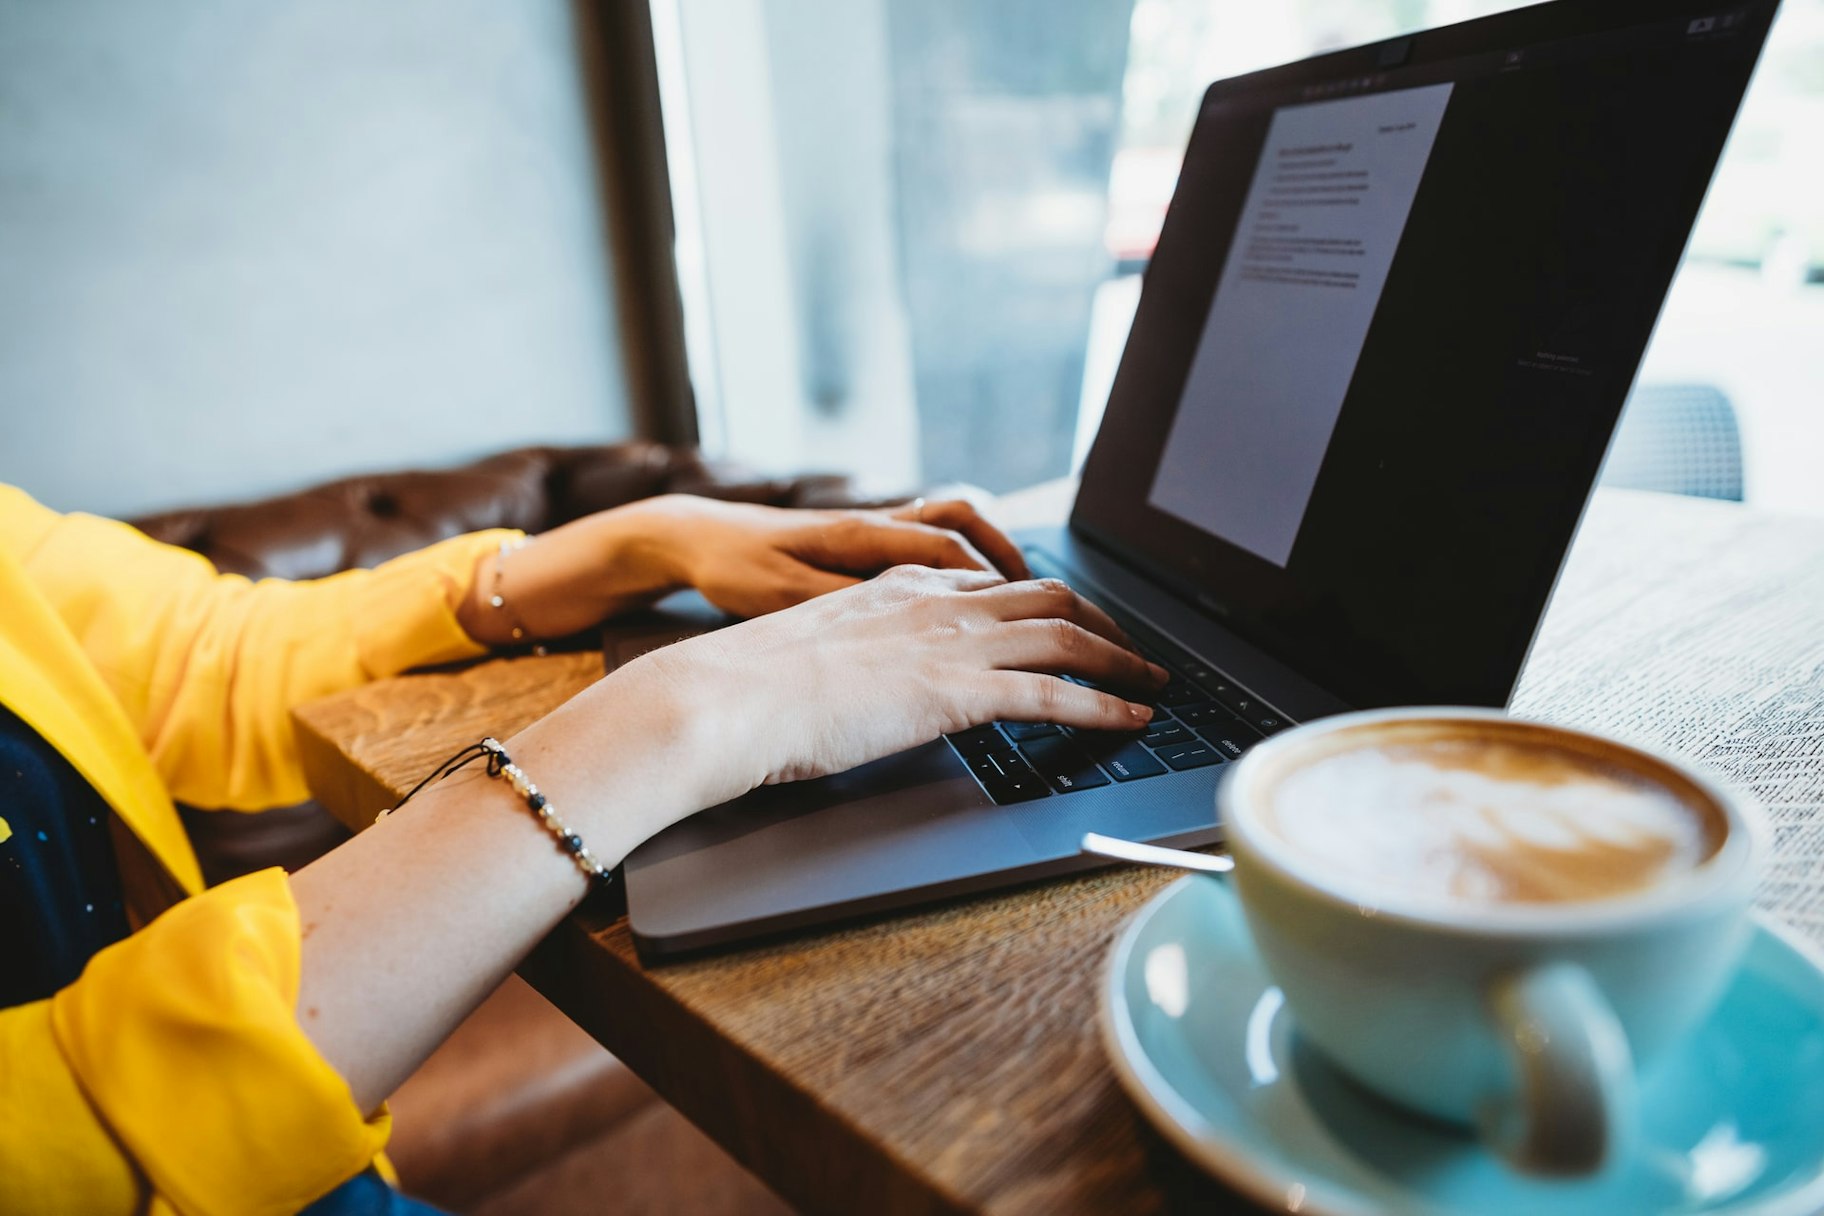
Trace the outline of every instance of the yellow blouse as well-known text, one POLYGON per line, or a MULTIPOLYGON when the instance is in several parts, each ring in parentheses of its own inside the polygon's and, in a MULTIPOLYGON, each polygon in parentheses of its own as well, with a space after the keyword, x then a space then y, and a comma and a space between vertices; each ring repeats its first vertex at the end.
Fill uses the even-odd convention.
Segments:
MULTIPOLYGON (((457 537, 381 566, 305 583, 221 575, 201 556, 158 543, 120 522, 50 511, 17 489, 0 485, 0 700, 71 762, 190 897, 93 959, 78 980, 49 999, 0 1011, 0 1213, 292 1213, 374 1162, 388 1134, 388 1116, 369 1118, 296 1023, 300 946, 298 913, 283 872, 270 869, 203 892, 200 872, 172 798, 203 806, 255 810, 305 799, 288 712, 295 704, 407 668, 479 654, 454 617, 478 560, 502 539, 499 532, 457 537)), ((0 806, 0 851, 9 834, 0 806)))

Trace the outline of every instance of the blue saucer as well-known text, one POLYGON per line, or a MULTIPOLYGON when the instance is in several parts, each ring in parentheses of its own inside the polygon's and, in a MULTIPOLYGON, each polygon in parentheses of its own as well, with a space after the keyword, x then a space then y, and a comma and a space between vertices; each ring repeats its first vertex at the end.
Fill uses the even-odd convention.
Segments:
POLYGON ((1139 912, 1114 945, 1102 991, 1102 1030, 1117 1075, 1143 1112, 1192 1160, 1271 1209, 1337 1216, 1388 1212, 1498 1216, 1729 1213, 1735 1216, 1810 1216, 1824 1209, 1824 975, 1811 953, 1768 922, 1758 922, 1741 969, 1717 1010, 1682 1052, 1641 1080, 1641 1129, 1631 1153, 1594 1178, 1569 1182, 1532 1179, 1513 1173, 1466 1134, 1404 1114, 1350 1083, 1303 1043, 1254 952, 1234 893, 1220 880, 1191 876, 1169 887, 1139 912))

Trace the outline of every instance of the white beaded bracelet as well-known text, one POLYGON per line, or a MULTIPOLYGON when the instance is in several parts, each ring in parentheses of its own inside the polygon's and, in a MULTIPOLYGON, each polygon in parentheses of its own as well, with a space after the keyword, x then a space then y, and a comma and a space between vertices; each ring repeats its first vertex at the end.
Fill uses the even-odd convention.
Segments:
POLYGON ((518 765, 514 763, 502 744, 493 737, 487 737, 452 756, 404 796, 395 807, 380 812, 381 819, 395 811, 428 785, 485 755, 487 775, 505 779, 583 873, 599 886, 605 886, 612 882, 613 870, 599 861, 582 840, 558 815, 545 796, 518 765))

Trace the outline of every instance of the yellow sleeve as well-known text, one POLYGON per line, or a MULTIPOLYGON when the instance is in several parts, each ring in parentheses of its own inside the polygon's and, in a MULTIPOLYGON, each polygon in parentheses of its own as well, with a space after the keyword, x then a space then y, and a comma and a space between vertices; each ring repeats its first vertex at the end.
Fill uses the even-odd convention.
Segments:
POLYGON ((301 950, 298 912, 283 873, 275 868, 223 884, 174 907, 137 934, 95 955, 78 980, 50 999, 0 1012, 0 1211, 119 1213, 143 1211, 150 1196, 185 1216, 291 1214, 370 1165, 390 1132, 389 1117, 365 1118, 344 1082, 315 1049, 295 1020, 301 950))
POLYGON ((484 650, 464 634, 454 614, 482 556, 512 532, 487 532, 455 537, 369 570, 349 571, 316 581, 251 580, 219 573, 201 555, 153 541, 128 525, 87 515, 59 515, 14 489, 0 489, 0 517, 8 521, 0 542, 14 547, 29 577, 41 589, 120 701, 175 799, 204 807, 257 810, 308 798, 298 765, 289 711, 302 702, 420 665, 470 657, 484 650))
POLYGON ((86 1098, 54 1042, 49 999, 0 1011, 0 1120, 0 1213, 55 1212, 106 1214, 136 1212, 141 1206, 143 1183, 86 1098))

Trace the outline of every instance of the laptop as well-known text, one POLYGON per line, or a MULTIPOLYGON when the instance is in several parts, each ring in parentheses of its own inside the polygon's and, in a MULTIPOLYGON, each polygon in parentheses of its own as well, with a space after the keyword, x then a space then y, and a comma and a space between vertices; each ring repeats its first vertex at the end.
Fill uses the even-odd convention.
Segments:
POLYGON ((1207 89, 1068 526, 1017 536, 1037 573, 1062 576, 1126 627, 1141 649, 1174 673, 1144 734, 1089 737, 1043 723, 990 724, 818 781, 763 789, 679 823, 633 852, 625 867, 631 926, 643 956, 661 958, 1108 864, 1078 852, 1085 832, 1185 846, 1219 841, 1213 794, 1223 771, 1254 743, 1293 724, 1348 710, 1406 704, 1505 706, 1528 652, 1778 3, 1772 0, 1707 5, 1671 0, 1561 0, 1217 82, 1207 89))

